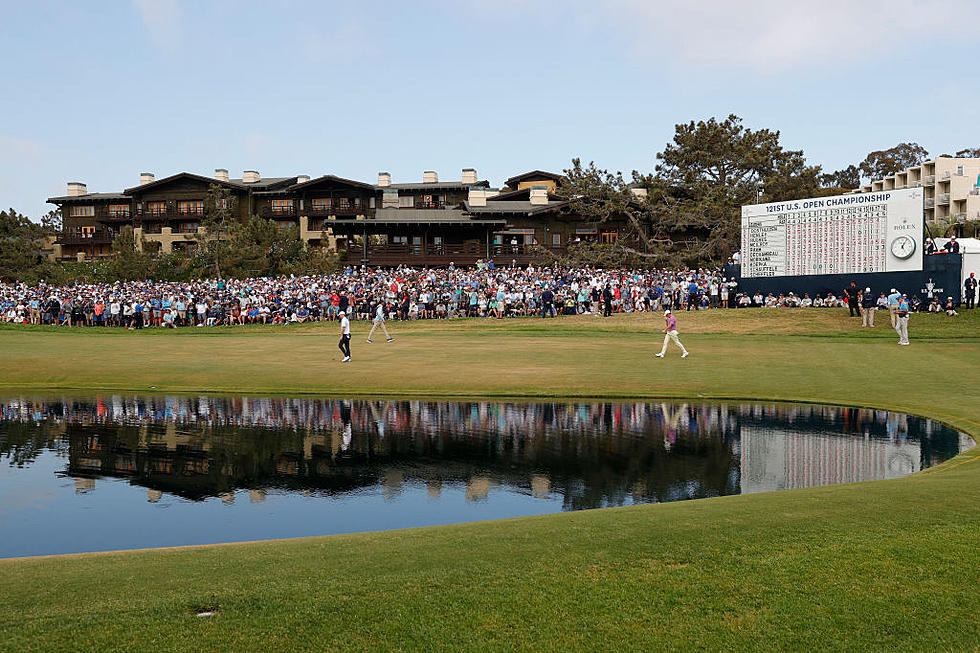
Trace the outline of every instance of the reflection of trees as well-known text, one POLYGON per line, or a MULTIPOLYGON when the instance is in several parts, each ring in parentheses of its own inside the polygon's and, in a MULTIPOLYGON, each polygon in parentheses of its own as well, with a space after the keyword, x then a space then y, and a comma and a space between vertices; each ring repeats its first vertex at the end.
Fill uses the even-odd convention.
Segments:
POLYGON ((393 494, 405 483, 425 483, 434 494, 445 484, 468 486, 467 496, 479 500, 495 484, 505 484, 535 495, 560 495, 567 510, 623 504, 632 501, 666 501, 739 492, 739 428, 742 423, 798 432, 923 440, 923 464, 958 451, 957 432, 925 420, 883 412, 815 406, 581 402, 528 404, 483 402, 363 401, 265 398, 168 397, 112 395, 87 399, 47 400, 19 399, 0 403, 0 453, 16 465, 28 465, 44 448, 55 448, 68 455, 67 473, 76 477, 116 476, 152 489, 194 499, 227 495, 237 489, 250 489, 258 496, 267 488, 334 494, 380 485, 393 494))

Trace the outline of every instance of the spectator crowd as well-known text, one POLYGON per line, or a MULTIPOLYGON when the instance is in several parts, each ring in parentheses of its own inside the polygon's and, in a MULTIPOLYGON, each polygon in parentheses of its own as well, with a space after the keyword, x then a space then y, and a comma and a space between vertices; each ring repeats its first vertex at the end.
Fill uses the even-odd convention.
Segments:
POLYGON ((743 294, 734 278, 726 278, 720 269, 648 270, 608 270, 585 267, 495 267, 488 263, 474 267, 373 269, 350 267, 331 275, 173 282, 134 281, 101 284, 81 283, 57 287, 42 283, 34 286, 18 283, 0 284, 0 318, 6 323, 72 326, 107 326, 125 328, 279 324, 334 320, 342 311, 351 319, 370 320, 380 303, 390 318, 406 320, 467 317, 494 318, 591 314, 608 316, 614 313, 760 307, 847 307, 846 294, 818 296, 743 294))

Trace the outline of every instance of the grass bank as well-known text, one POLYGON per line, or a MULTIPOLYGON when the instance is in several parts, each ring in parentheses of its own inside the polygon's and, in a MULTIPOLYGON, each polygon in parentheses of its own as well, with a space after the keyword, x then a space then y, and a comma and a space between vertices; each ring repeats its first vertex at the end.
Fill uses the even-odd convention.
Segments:
MULTIPOLYGON (((940 467, 902 480, 393 532, 211 547, 0 561, 0 650, 133 650, 353 649, 668 648, 975 649, 980 641, 976 586, 980 583, 980 460, 975 449, 940 467), (214 617, 194 616, 206 607, 218 609, 214 617)), ((680 315, 681 336, 693 355, 656 360, 661 320, 655 316, 478 322, 394 324, 396 343, 363 344, 363 325, 354 324, 354 363, 340 365, 332 325, 133 333, 0 329, 1 391, 61 389, 363 395, 691 397, 780 399, 874 406, 930 415, 980 437, 980 409, 974 389, 980 379, 980 319, 915 316, 911 325, 912 347, 898 347, 887 325, 863 332, 837 310, 710 312, 680 315)))

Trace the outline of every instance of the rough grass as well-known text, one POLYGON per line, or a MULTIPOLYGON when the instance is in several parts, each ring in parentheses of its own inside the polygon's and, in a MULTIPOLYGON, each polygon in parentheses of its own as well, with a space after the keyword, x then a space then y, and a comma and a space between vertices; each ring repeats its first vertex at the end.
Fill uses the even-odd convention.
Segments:
MULTIPOLYGON (((975 650, 980 642, 976 587, 980 586, 980 456, 975 449, 931 470, 900 480, 391 532, 209 547, 0 561, 0 650, 307 650, 666 649, 975 650), (200 610, 218 610, 213 617, 195 617, 200 610)), ((980 437, 980 407, 975 396, 980 358, 977 317, 914 316, 911 326, 912 347, 898 347, 887 323, 870 333, 833 310, 704 312, 680 315, 681 336, 693 355, 656 360, 661 319, 655 316, 393 324, 396 343, 363 344, 364 324, 354 324, 354 363, 341 366, 332 325, 159 333, 0 329, 1 383, 11 388, 61 388, 331 394, 405 394, 542 396, 731 397, 817 401, 884 407, 931 415, 980 437)))

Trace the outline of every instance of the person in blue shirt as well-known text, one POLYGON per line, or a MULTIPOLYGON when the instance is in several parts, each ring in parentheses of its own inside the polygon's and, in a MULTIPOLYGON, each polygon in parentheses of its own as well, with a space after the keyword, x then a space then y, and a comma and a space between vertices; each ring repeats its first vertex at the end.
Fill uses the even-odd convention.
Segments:
POLYGON ((888 296, 888 308, 890 315, 890 319, 892 328, 897 328, 897 309, 902 296, 895 288, 892 288, 890 293, 888 296))
POLYGON ((909 345, 908 334, 908 324, 910 309, 907 295, 903 295, 899 298, 896 313, 897 323, 895 329, 899 336, 899 345, 909 345))

